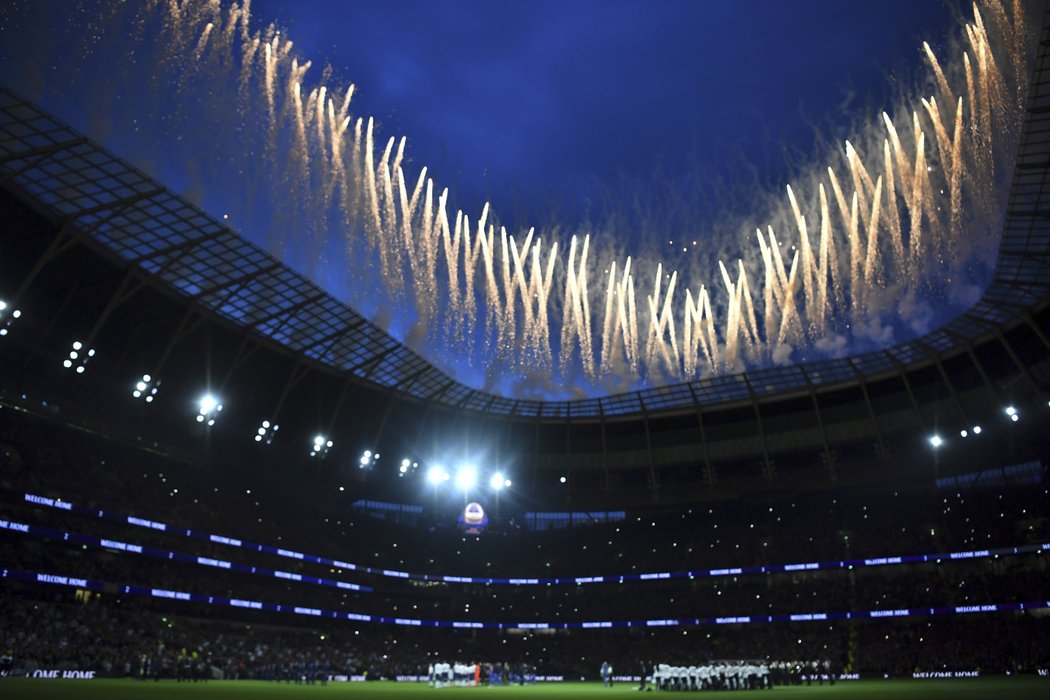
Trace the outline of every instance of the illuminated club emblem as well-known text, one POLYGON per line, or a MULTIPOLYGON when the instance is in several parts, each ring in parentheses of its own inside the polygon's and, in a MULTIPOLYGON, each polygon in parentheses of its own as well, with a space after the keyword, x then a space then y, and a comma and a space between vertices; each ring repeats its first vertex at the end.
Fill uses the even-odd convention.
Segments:
POLYGON ((482 506, 476 502, 471 502, 466 505, 459 518, 459 522, 465 526, 469 532, 479 532, 481 528, 488 524, 488 518, 482 506))

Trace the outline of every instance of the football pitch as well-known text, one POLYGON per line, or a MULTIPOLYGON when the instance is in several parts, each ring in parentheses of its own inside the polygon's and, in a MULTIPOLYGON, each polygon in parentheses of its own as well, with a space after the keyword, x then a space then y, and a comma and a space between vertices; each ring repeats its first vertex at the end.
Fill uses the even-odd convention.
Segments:
MULTIPOLYGON (((0 682, 0 698, 129 700, 141 698, 180 700, 211 699, 247 700, 257 698, 280 700, 287 698, 388 698, 392 700, 433 698, 484 698, 523 700, 534 698, 637 698, 641 695, 632 684, 618 684, 612 688, 605 688, 599 683, 552 683, 525 687, 431 688, 419 683, 370 682, 312 686, 249 681, 212 681, 207 683, 145 682, 126 680, 97 679, 88 681, 3 678, 0 682)), ((776 698, 791 700, 860 698, 864 699, 923 700, 928 698, 1018 700, 1050 697, 1050 679, 1027 676, 948 680, 847 681, 831 686, 778 687, 767 691, 670 692, 653 691, 644 695, 680 698, 712 695, 737 699, 776 698)))

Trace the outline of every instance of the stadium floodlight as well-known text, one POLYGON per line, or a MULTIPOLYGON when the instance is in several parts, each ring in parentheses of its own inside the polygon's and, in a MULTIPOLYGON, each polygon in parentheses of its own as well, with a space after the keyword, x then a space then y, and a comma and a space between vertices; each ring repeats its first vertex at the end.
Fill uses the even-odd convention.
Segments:
POLYGON ((972 429, 972 431, 974 435, 978 435, 981 433, 982 429, 980 425, 975 425, 972 429))
POLYGON ((563 477, 560 477, 559 481, 561 484, 565 484, 567 482, 567 478, 565 476, 561 476, 563 477))
POLYGON ((63 361, 62 366, 67 369, 74 369, 77 374, 83 374, 89 361, 95 356, 95 349, 85 347, 82 341, 77 340, 72 343, 72 350, 68 353, 68 357, 63 361))
POLYGON ((143 374, 141 378, 134 385, 132 396, 137 399, 142 399, 147 403, 152 403, 159 390, 160 381, 155 379, 149 374, 143 374))
POLYGON ((323 458, 334 445, 333 441, 320 434, 318 434, 313 441, 312 448, 310 454, 311 457, 317 456, 323 458))
POLYGON ((455 484, 457 488, 466 491, 474 487, 477 481, 477 471, 475 467, 471 465, 465 465, 458 468, 455 478, 455 484))
POLYGON ((944 441, 939 435, 935 434, 934 433, 928 440, 931 446, 935 449, 941 447, 944 441))
POLYGON ((6 313, 9 308, 8 302, 4 300, 0 300, 0 337, 6 336, 14 322, 22 315, 19 309, 13 309, 10 313, 6 313))
POLYGON ((961 429, 963 430, 960 430, 960 435, 963 439, 964 438, 968 437, 969 432, 965 429, 961 429))
POLYGON ((506 481, 502 473, 496 472, 491 476, 490 481, 490 485, 493 489, 498 491, 504 487, 506 481))
POLYGON ((13 309, 10 313, 6 313, 10 306, 8 302, 4 300, 0 300, 0 337, 6 336, 14 322, 22 315, 20 309, 13 309))
POLYGON ((427 473, 427 481, 436 486, 438 484, 449 479, 449 475, 443 467, 439 466, 432 466, 427 473))
POLYGON ((222 411, 223 407, 220 401, 212 394, 206 393, 199 399, 198 404, 199 411, 196 419, 198 423, 206 423, 209 427, 214 425, 219 413, 222 411))
POLYGON ((200 412, 205 415, 217 409, 220 405, 217 399, 210 394, 205 394, 199 401, 200 412))
POLYGON ((1017 415, 1017 408, 1012 405, 1005 407, 1004 411, 1006 415, 1011 417, 1017 415))
POLYGON ((271 424, 270 420, 263 420, 254 437, 255 441, 260 443, 271 444, 279 427, 276 423, 271 424))

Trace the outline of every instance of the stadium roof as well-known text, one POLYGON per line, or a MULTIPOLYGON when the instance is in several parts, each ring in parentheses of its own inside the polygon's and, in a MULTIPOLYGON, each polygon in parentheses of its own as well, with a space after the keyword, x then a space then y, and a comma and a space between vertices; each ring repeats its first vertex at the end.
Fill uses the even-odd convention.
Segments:
POLYGON ((0 170, 3 184, 40 209, 70 236, 87 236, 196 304, 304 356, 383 388, 429 402, 491 414, 557 419, 660 412, 752 400, 766 396, 808 392, 814 388, 873 379, 969 345, 1045 303, 1050 293, 1050 196, 1045 185, 1050 154, 1050 79, 1043 56, 1035 72, 994 279, 980 300, 963 315, 921 338, 857 356, 762 369, 586 400, 558 401, 519 400, 486 393, 456 381, 321 288, 119 158, 7 89, 0 89, 0 170))

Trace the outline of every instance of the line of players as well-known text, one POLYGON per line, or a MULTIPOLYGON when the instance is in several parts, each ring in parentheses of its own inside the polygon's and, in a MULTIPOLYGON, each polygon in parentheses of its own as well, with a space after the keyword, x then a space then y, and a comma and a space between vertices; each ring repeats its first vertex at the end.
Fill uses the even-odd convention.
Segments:
POLYGON ((660 690, 713 690, 764 689, 772 687, 769 665, 764 662, 740 661, 742 662, 718 662, 697 666, 677 666, 666 664, 656 664, 652 674, 652 684, 660 690))
POLYGON ((746 690, 769 689, 776 685, 811 685, 814 680, 821 686, 826 679, 833 686, 836 674, 832 672, 830 660, 821 662, 815 661, 768 662, 764 661, 718 661, 698 666, 678 666, 667 664, 655 664, 652 674, 652 684, 660 690, 746 690))
POLYGON ((440 662, 429 664, 428 669, 429 686, 437 688, 446 687, 475 687, 481 685, 483 673, 490 686, 507 685, 521 685, 532 684, 536 682, 535 668, 527 664, 510 664, 450 663, 440 662))

